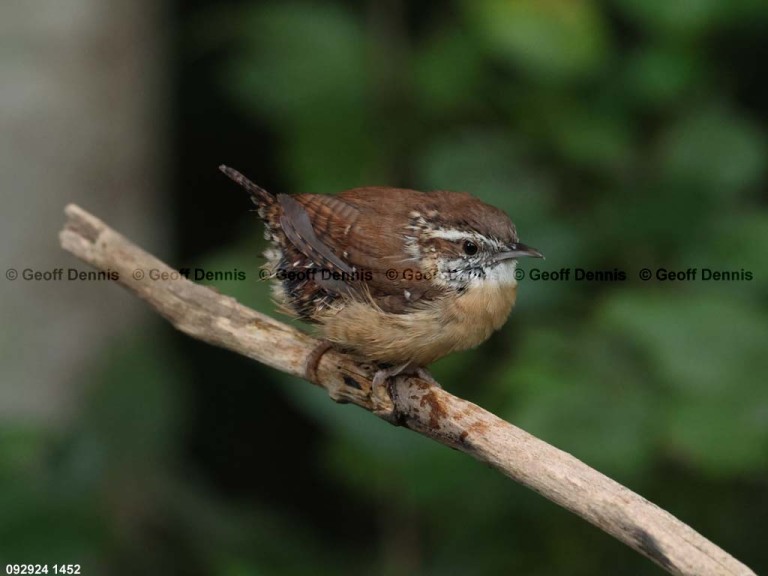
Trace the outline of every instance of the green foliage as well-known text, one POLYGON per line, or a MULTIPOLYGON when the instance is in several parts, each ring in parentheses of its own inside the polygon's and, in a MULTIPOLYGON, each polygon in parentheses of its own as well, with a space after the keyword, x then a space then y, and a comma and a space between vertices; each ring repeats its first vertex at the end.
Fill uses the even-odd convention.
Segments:
POLYGON ((375 153, 375 141, 367 138, 370 126, 365 104, 366 90, 366 39, 361 24, 339 7, 329 4, 270 3, 260 8, 248 11, 240 21, 240 37, 244 42, 242 51, 230 65, 227 83, 247 113, 272 118, 284 132, 285 150, 285 172, 295 189, 309 192, 344 188, 355 184, 359 174, 372 165, 375 153), (344 165, 358 167, 354 172, 328 168, 344 165))
POLYGON ((500 380, 501 385, 510 386, 512 382, 518 391, 512 398, 512 404, 503 416, 526 430, 567 451, 576 454, 587 463, 610 475, 626 477, 644 472, 651 465, 658 433, 654 417, 663 404, 657 397, 659 392, 649 385, 648 379, 630 345, 615 339, 611 332, 596 327, 563 333, 558 328, 528 330, 517 362, 510 364, 500 380), (578 348, 573 345, 574 339, 579 342, 578 348))
POLYGON ((620 0, 616 3, 636 22, 655 34, 672 36, 682 40, 688 40, 712 31, 723 18, 737 11, 739 4, 747 4, 747 2, 734 2, 730 6, 716 0, 684 0, 676 2, 666 2, 662 0, 620 0))
POLYGON ((662 141, 659 152, 659 167, 662 177, 672 184, 692 186, 703 195, 718 197, 755 191, 762 184, 766 168, 766 148, 764 136, 760 129, 732 113, 714 107, 687 111, 672 125, 662 141))
MULTIPOLYGON (((729 57, 729 46, 758 46, 766 38, 738 35, 752 22, 768 22, 768 3, 751 0, 614 0, 458 0, 411 25, 366 3, 365 12, 343 2, 273 2, 215 9, 220 32, 213 35, 204 12, 191 36, 202 39, 202 51, 227 41, 232 56, 219 64, 221 86, 253 127, 267 127, 277 151, 281 179, 297 192, 330 192, 369 183, 467 190, 511 213, 523 241, 544 251, 547 261, 521 263, 523 269, 624 269, 626 283, 521 281, 517 307, 506 328, 478 350, 448 357, 433 372, 445 385, 656 500, 760 571, 768 562, 757 528, 736 538, 736 526, 760 526, 768 512, 768 385, 768 293, 765 249, 768 245, 766 103, 745 104, 764 81, 764 64, 729 57), (727 283, 639 281, 637 273, 642 267, 684 270, 690 267, 752 271, 753 280, 727 283)), ((358 541, 313 527, 307 511, 288 510, 268 496, 229 503, 178 463, 184 450, 184 366, 167 366, 173 351, 148 341, 125 344, 95 377, 85 407, 67 441, 57 443, 33 430, 7 430, 0 443, 0 559, 13 549, 20 559, 93 560, 107 564, 155 543, 142 562, 184 573, 184 565, 227 576, 271 574, 498 574, 512 571, 531 574, 660 573, 647 561, 467 457, 390 426, 355 408, 335 405, 322 393, 281 374, 271 374, 287 405, 313 430, 313 454, 302 467, 302 482, 334 487, 334 511, 361 510, 358 541)), ((207 269, 246 269, 249 282, 215 283, 218 289, 271 314, 267 283, 259 282, 254 235, 249 231, 238 245, 204 259, 207 269)), ((262 473, 281 480, 279 465, 265 460, 262 473)))
POLYGON ((768 314, 756 312, 753 307, 715 295, 685 294, 627 294, 616 298, 603 309, 604 321, 643 351, 657 371, 656 380, 663 385, 663 416, 658 423, 667 446, 675 456, 691 462, 703 472, 722 475, 737 473, 759 473, 765 469, 768 444, 768 387, 759 385, 761 375, 768 373, 768 357, 765 353, 765 345, 768 340, 768 314))
POLYGON ((105 359, 89 388, 77 425, 70 436, 56 441, 28 431, 9 431, 6 453, 0 454, 3 513, 0 517, 0 558, 9 562, 50 563, 79 563, 84 566, 99 561, 100 551, 114 545, 121 528, 130 532, 140 527, 130 525, 145 513, 142 509, 157 506, 158 490, 174 461, 175 437, 183 404, 176 384, 183 371, 173 361, 167 350, 147 340, 116 343, 114 355, 105 359))
MULTIPOLYGON (((621 284, 522 281, 518 308, 504 333, 479 350, 449 358, 435 368, 443 384, 473 397, 511 421, 637 488, 653 481, 661 466, 673 463, 680 471, 667 482, 686 482, 683 471, 724 481, 760 477, 768 464, 768 403, 764 346, 768 343, 765 280, 766 213, 758 198, 766 185, 766 131, 717 80, 727 64, 704 58, 715 34, 761 11, 753 5, 691 0, 683 3, 617 1, 615 9, 640 39, 626 44, 610 23, 618 14, 595 2, 475 0, 458 4, 457 16, 433 22, 398 65, 402 98, 412 106, 384 120, 401 135, 401 154, 385 176, 395 185, 406 174, 412 187, 468 190, 511 213, 524 241, 543 249, 549 260, 522 266, 553 270, 565 267, 624 268, 630 277, 621 284), (754 281, 725 284, 640 283, 636 274, 642 267, 752 269, 754 281)), ((535 562, 526 561, 526 536, 512 527, 524 521, 532 534, 542 529, 550 512, 535 500, 472 462, 375 421, 362 412, 330 405, 322 393, 291 385, 286 387, 291 402, 329 434, 321 457, 325 473, 359 499, 388 503, 382 518, 405 516, 429 536, 418 573, 496 573, 512 566, 545 574, 597 573, 607 560, 601 539, 580 563, 558 561, 569 550, 582 550, 580 535, 557 528, 559 545, 530 544, 535 562), (510 539, 498 542, 494 533, 508 534, 510 539)), ((365 53, 379 37, 366 33, 366 23, 332 3, 310 8, 275 3, 247 13, 258 22, 259 35, 244 33, 231 88, 237 100, 263 120, 271 114, 283 144, 285 175, 302 190, 337 190, 342 182, 381 177, 375 157, 391 154, 385 132, 377 139, 377 117, 393 97, 376 92, 379 70, 366 64, 365 53)))
POLYGON ((570 80, 592 73, 599 69, 608 56, 609 48, 606 31, 602 16, 595 3, 589 0, 560 1, 522 0, 468 0, 463 3, 470 19, 477 26, 480 40, 492 53, 539 79, 570 80))

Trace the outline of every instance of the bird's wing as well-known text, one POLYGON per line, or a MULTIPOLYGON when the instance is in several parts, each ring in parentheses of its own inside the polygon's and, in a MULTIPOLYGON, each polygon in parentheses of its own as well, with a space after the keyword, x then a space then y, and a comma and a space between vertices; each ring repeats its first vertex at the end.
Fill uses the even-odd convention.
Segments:
POLYGON ((421 301, 430 300, 442 294, 443 290, 435 287, 433 283, 408 272, 420 271, 419 263, 406 250, 407 225, 412 207, 422 197, 420 192, 379 188, 367 188, 348 191, 336 196, 315 195, 277 196, 282 207, 281 226, 290 242, 308 258, 321 268, 346 274, 341 281, 337 279, 325 284, 318 282, 324 289, 339 293, 346 293, 356 298, 369 298, 385 311, 399 313, 421 301))

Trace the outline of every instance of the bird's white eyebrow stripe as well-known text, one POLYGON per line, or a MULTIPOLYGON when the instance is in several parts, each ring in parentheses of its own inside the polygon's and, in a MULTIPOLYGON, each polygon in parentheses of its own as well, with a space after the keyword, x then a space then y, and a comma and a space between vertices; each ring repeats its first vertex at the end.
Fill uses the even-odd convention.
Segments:
POLYGON ((503 244, 494 238, 487 238, 474 231, 466 231, 454 229, 434 229, 428 231, 427 234, 430 238, 438 238, 450 241, 454 241, 467 239, 475 241, 479 245, 490 245, 491 250, 502 251, 504 248, 503 244))
POLYGON ((434 238, 438 238, 452 241, 464 239, 478 239, 480 235, 475 232, 452 229, 435 229, 428 232, 429 237, 434 238))

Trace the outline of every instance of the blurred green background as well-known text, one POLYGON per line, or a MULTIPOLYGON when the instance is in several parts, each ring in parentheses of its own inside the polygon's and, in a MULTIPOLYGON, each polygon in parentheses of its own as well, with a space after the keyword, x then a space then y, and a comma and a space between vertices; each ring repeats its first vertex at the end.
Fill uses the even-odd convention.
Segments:
MULTIPOLYGON (((765 529, 768 518, 768 186, 768 3, 760 0, 470 0, 409 2, 397 0, 293 2, 196 0, 168 5, 157 31, 166 49, 157 66, 165 82, 164 227, 170 238, 161 256, 172 265, 247 270, 249 282, 220 282, 216 288, 272 315, 268 285, 257 281, 263 231, 246 197, 216 171, 225 162, 272 191, 329 193, 368 184, 468 191, 510 213, 523 241, 545 252, 546 262, 522 262, 523 270, 573 268, 627 271, 626 282, 521 281, 517 307, 504 329, 478 350, 445 358, 432 371, 445 388, 471 400, 588 463, 671 512, 758 572, 768 572, 765 529), (643 267, 684 270, 690 267, 752 272, 751 282, 639 281, 643 267)), ((662 574, 661 569, 569 513, 468 458, 349 406, 338 405, 307 384, 180 335, 151 316, 90 359, 70 419, 58 427, 39 422, 0 421, 0 561, 81 563, 85 574, 211 574, 225 576, 317 574, 440 575, 451 574, 662 574)))

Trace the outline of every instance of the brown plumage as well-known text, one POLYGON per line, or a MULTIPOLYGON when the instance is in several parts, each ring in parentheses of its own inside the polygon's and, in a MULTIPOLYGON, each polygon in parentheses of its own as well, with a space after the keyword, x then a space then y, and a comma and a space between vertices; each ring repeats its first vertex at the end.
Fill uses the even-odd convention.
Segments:
POLYGON ((515 228, 505 213, 465 193, 440 191, 424 193, 412 190, 378 187, 357 188, 332 196, 309 194, 288 195, 268 193, 231 168, 221 167, 223 172, 250 192, 272 246, 266 253, 268 260, 266 267, 277 281, 275 295, 282 308, 305 320, 319 325, 323 338, 361 358, 396 367, 389 374, 425 366, 450 352, 467 349, 480 344, 505 322, 516 300, 516 283, 514 277, 515 259, 520 256, 541 256, 538 252, 519 243, 515 228))

